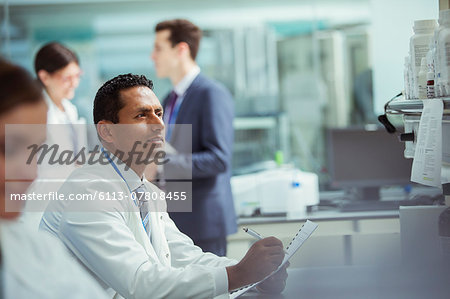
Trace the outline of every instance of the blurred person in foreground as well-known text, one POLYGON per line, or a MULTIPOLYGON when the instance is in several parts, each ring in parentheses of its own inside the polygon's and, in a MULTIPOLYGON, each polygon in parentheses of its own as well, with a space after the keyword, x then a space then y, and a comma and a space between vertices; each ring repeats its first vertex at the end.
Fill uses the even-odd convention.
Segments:
POLYGON ((23 196, 26 190, 36 177, 37 173, 36 160, 26 163, 29 155, 28 145, 41 144, 46 139, 46 114, 47 108, 39 84, 23 69, 0 59, 0 186, 0 251, 1 255, 0 266, 0 289, 5 299, 29 298, 105 298, 106 295, 97 283, 91 279, 90 275, 70 256, 64 247, 56 240, 38 232, 31 230, 17 220, 21 213, 23 200, 12 200, 14 195, 23 196))

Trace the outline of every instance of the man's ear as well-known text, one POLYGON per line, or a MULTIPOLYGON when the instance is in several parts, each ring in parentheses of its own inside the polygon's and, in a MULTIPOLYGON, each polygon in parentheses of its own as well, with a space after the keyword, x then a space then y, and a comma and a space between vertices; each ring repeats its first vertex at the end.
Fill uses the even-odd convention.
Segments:
POLYGON ((113 128, 112 127, 114 124, 110 121, 102 120, 98 122, 96 126, 99 137, 103 140, 108 143, 112 143, 114 141, 114 137, 112 131, 113 128))
POLYGON ((179 42, 177 45, 179 55, 183 56, 186 55, 190 57, 190 50, 189 45, 185 42, 179 42))

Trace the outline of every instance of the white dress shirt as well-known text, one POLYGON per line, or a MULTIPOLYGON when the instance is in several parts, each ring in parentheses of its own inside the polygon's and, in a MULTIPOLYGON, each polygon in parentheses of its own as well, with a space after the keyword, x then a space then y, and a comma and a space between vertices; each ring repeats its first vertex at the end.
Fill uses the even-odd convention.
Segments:
POLYGON ((175 87, 174 85, 174 91, 180 96, 184 95, 184 94, 189 87, 200 72, 200 67, 197 65, 195 65, 183 78, 175 87))
MULTIPOLYGON (((199 73, 200 73, 200 67, 196 64, 183 78, 178 84, 174 86, 173 90, 177 95, 177 99, 175 107, 173 107, 174 110, 178 110, 182 103, 183 102, 185 93, 199 73)), ((170 117, 171 111, 166 111, 164 114, 163 119, 165 124, 169 124, 169 118, 168 120, 169 115, 170 117)), ((175 120, 173 120, 173 123, 175 123, 175 120)))
MULTIPOLYGON (((151 201, 150 211, 151 241, 142 224, 139 209, 130 198, 119 201, 111 201, 102 205, 94 201, 81 202, 71 201, 55 201, 50 203, 42 219, 40 228, 58 237, 83 264, 93 272, 111 296, 115 298, 122 296, 126 298, 210 298, 227 293, 228 281, 225 266, 235 265, 236 261, 202 252, 200 248, 194 245, 191 239, 179 231, 167 213, 165 201, 151 201), (67 212, 77 210, 82 205, 95 206, 97 210, 84 212, 67 212)), ((141 180, 133 170, 125 171, 125 164, 116 164, 123 178, 116 172, 111 164, 102 165, 98 163, 75 170, 58 192, 66 195, 73 194, 95 194, 106 192, 130 196, 130 192, 144 183, 146 190, 160 193, 159 189, 145 179, 141 180)))
POLYGON ((2 273, 3 295, 5 299, 19 299, 40 298, 45 299, 74 298, 109 298, 97 282, 93 280, 91 275, 85 271, 57 240, 42 233, 30 231, 28 227, 16 221, 0 221, 0 243, 2 259, 1 265, 2 273))

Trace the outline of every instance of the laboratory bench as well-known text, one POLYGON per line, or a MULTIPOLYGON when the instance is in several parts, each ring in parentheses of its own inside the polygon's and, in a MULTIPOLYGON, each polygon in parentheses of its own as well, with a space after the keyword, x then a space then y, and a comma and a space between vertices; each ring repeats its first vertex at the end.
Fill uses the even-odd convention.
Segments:
POLYGON ((389 218, 399 218, 399 210, 375 211, 342 212, 336 209, 331 210, 323 210, 306 213, 305 217, 300 219, 292 220, 287 219, 286 216, 264 216, 242 217, 238 218, 238 225, 248 225, 270 223, 284 223, 304 221, 308 220, 315 221, 350 220, 372 219, 389 218))
POLYGON ((243 231, 242 227, 249 227, 264 236, 277 236, 286 247, 307 218, 319 224, 318 228, 291 260, 291 268, 308 267, 364 265, 372 265, 381 261, 388 263, 398 263, 401 259, 401 247, 400 232, 399 211, 341 212, 337 210, 309 212, 304 218, 296 220, 289 220, 284 217, 247 217, 238 219, 238 232, 228 237, 227 257, 239 260, 244 256, 250 246, 255 242, 254 238, 243 231))
MULTIPOLYGON (((344 190, 320 192, 320 204, 309 208, 307 213, 300 219, 292 220, 280 215, 244 217, 238 217, 238 232, 228 237, 227 256, 234 259, 240 260, 245 254, 250 246, 255 242, 255 238, 244 232, 242 227, 249 227, 263 236, 274 236, 279 238, 286 247, 306 220, 314 221, 319 225, 317 229, 291 260, 291 268, 313 267, 368 266, 381 261, 391 264, 401 263, 402 253, 400 231, 399 209, 359 211, 341 211, 342 203, 358 202, 362 200, 349 200, 344 190)), ((402 188, 384 188, 380 190, 381 202, 405 201, 412 202, 424 201, 423 205, 429 206, 443 203, 441 190, 437 188, 414 186, 406 199, 402 188)))
MULTIPOLYGON (((397 299, 450 298, 450 261, 435 259, 414 259, 402 257, 399 210, 385 211, 343 212, 332 210, 311 212, 302 219, 289 220, 284 217, 247 217, 239 219, 239 232, 229 237, 229 255, 239 260, 255 240, 243 231, 241 227, 249 227, 265 236, 273 235, 279 237, 286 246, 307 218, 319 224, 318 228, 291 259, 285 291, 278 295, 264 294, 251 290, 242 296, 242 298, 270 298, 281 299, 316 298, 320 299, 387 298, 397 299)), ((428 255, 433 253, 425 250, 423 254, 428 255)))

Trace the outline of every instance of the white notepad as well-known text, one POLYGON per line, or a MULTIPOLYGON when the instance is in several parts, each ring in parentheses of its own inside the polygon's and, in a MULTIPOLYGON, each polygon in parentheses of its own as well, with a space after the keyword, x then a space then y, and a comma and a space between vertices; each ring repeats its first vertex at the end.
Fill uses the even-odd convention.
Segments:
POLYGON ((236 298, 243 294, 252 288, 256 286, 275 273, 296 253, 303 244, 316 229, 319 225, 311 221, 307 220, 300 229, 294 237, 290 243, 287 248, 287 252, 281 264, 278 269, 268 276, 262 280, 258 282, 251 284, 240 289, 234 291, 230 293, 230 298, 236 298))

